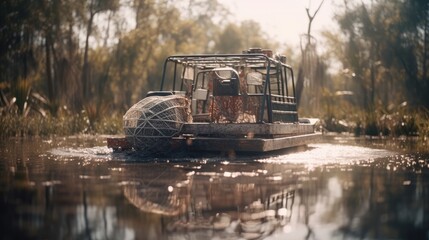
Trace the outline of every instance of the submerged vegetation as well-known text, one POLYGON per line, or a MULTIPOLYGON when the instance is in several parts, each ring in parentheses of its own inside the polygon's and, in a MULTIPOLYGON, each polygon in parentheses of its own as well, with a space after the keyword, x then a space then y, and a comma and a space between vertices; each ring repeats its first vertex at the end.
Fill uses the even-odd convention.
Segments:
MULTIPOLYGON (((54 0, 50 1, 8 0, 0 3, 0 19, 4 26, 0 31, 0 137, 66 135, 84 133, 116 134, 122 132, 122 116, 129 107, 145 95, 147 91, 158 88, 155 80, 160 78, 162 64, 165 56, 173 54, 208 53, 238 53, 251 47, 280 49, 283 44, 273 41, 255 21, 238 22, 230 20, 231 13, 216 0, 185 0, 181 1, 135 0, 131 1, 115 0, 54 0)), ((311 23, 317 23, 317 12, 322 6, 323 0, 316 12, 304 8, 301 13, 311 17, 307 33, 302 36, 301 47, 284 47, 282 54, 288 56, 288 62, 296 71, 296 78, 300 96, 299 107, 300 115, 320 117, 327 131, 351 132, 357 135, 386 136, 414 136, 429 137, 429 26, 429 2, 420 0, 376 0, 369 3, 358 1, 346 1, 336 9, 336 20, 340 33, 331 30, 323 33, 323 39, 316 40, 310 31, 311 23), (321 43, 325 52, 321 52, 321 43)))

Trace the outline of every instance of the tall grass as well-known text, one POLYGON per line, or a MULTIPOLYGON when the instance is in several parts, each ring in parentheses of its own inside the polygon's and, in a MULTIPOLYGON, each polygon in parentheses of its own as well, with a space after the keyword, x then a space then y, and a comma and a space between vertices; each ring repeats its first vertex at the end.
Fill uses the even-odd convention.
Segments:
POLYGON ((387 111, 380 109, 376 109, 371 112, 360 111, 355 108, 335 108, 335 109, 319 116, 321 118, 323 125, 327 131, 336 132, 348 132, 353 133, 358 136, 360 135, 375 136, 389 136, 393 137, 406 136, 417 136, 422 138, 425 140, 429 139, 429 111, 426 109, 410 110, 406 108, 399 108, 392 111, 387 111))
POLYGON ((38 136, 50 136, 54 135, 59 136, 63 136, 79 134, 118 134, 122 133, 122 116, 112 115, 114 116, 106 116, 101 118, 95 122, 90 122, 85 111, 78 114, 61 114, 57 117, 48 116, 44 116, 36 114, 27 116, 26 117, 18 114, 9 114, 0 116, 0 137, 15 137, 38 136))

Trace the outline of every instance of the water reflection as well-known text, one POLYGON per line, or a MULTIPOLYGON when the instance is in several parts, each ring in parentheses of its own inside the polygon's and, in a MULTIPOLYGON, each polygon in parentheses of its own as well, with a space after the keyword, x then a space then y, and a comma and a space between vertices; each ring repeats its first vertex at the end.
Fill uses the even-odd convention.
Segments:
POLYGON ((147 186, 126 188, 125 195, 131 202, 144 211, 155 212, 167 216, 172 216, 166 226, 167 234, 177 237, 181 235, 207 236, 236 237, 240 235, 258 237, 272 233, 279 222, 276 216, 289 217, 286 207, 292 206, 294 199, 294 182, 287 182, 279 181, 279 184, 274 184, 270 181, 264 180, 268 174, 261 169, 262 165, 225 164, 215 165, 205 164, 197 170, 189 170, 189 165, 177 164, 173 167, 183 173, 181 177, 171 179, 161 187, 155 189, 156 193, 145 194, 147 186))
POLYGON ((232 161, 224 157, 181 159, 158 159, 154 162, 141 162, 134 156, 113 153, 103 146, 102 139, 84 139, 75 138, 50 141, 14 141, 0 144, 1 225, 5 227, 0 230, 3 239, 183 239, 333 239, 337 238, 396 239, 429 239, 429 205, 429 153, 423 153, 385 150, 354 142, 346 138, 313 145, 297 153, 276 153, 269 156, 244 156, 232 161))

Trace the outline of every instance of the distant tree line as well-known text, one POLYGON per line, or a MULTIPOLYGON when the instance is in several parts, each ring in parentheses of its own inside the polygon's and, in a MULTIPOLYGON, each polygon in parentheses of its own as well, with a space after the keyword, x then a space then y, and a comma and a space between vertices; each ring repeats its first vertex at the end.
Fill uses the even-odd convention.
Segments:
MULTIPOLYGON (((258 23, 252 21, 236 22, 229 20, 233 13, 215 0, 6 0, 0 2, 0 130, 11 124, 1 119, 8 118, 34 116, 56 118, 73 115, 85 115, 90 129, 105 116, 122 116, 127 109, 145 95, 147 91, 158 88, 164 59, 169 55, 195 53, 238 53, 250 47, 270 48, 274 50, 282 46, 267 35, 258 23)), ((429 3, 425 0, 374 0, 370 1, 345 1, 338 7, 335 19, 341 31, 325 31, 317 49, 314 45, 294 49, 289 46, 282 53, 288 56, 288 61, 295 69, 315 73, 295 74, 302 77, 300 84, 304 87, 302 99, 307 99, 307 106, 300 107, 300 112, 322 118, 326 124, 342 122, 349 122, 352 127, 374 128, 374 133, 393 131, 393 127, 386 127, 387 122, 402 125, 411 114, 400 109, 412 109, 427 113, 429 106, 429 3), (331 62, 342 68, 338 73, 329 72, 331 62), (321 47, 327 49, 325 55, 318 53, 321 47), (301 63, 296 61, 305 53, 301 63)), ((313 43, 314 38, 308 31, 307 44, 313 43)), ((413 119, 409 125, 417 125, 413 119)), ((285 22, 284 32, 289 28, 285 22)))
POLYGON ((114 112, 123 112, 142 97, 147 91, 159 86, 162 64, 165 57, 172 54, 189 53, 219 53, 240 51, 252 46, 274 47, 257 23, 250 21, 235 23, 228 21, 229 11, 215 0, 186 0, 182 1, 164 0, 7 0, 0 3, 0 21, 2 25, 0 29, 0 84, 2 115, 9 114, 27 115, 31 112, 56 116, 65 108, 72 112, 86 111, 92 122, 104 115, 114 112))
MULTIPOLYGON (((324 37, 328 44, 328 55, 326 59, 338 59, 343 69, 331 79, 325 96, 331 96, 331 113, 333 108, 341 106, 346 109, 344 113, 350 115, 359 111, 364 112, 365 116, 356 117, 355 122, 362 121, 366 128, 375 134, 393 129, 384 129, 389 123, 403 125, 416 125, 415 116, 409 116, 414 112, 426 115, 429 107, 429 2, 425 0, 375 0, 373 1, 344 1, 337 10, 336 17, 340 29, 340 33, 329 31, 324 32, 324 37), (340 105, 341 99, 334 94, 335 90, 343 90, 339 93, 352 93, 353 97, 345 96, 353 101, 348 101, 348 105, 340 105), (405 107, 407 111, 400 109, 405 107)), ((421 122, 428 128, 427 117, 421 122)))

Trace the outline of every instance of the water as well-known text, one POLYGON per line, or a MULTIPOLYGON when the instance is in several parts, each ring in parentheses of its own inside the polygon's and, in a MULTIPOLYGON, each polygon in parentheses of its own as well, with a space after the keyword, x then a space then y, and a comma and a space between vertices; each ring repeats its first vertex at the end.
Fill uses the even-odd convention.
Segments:
POLYGON ((104 137, 74 137, 50 139, 16 139, 2 140, 0 146, 0 179, 1 239, 274 239, 429 239, 429 153, 427 146, 408 140, 373 140, 334 136, 304 148, 267 155, 249 156, 202 156, 190 158, 142 159, 134 155, 111 152, 105 145, 104 137))

